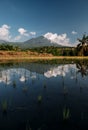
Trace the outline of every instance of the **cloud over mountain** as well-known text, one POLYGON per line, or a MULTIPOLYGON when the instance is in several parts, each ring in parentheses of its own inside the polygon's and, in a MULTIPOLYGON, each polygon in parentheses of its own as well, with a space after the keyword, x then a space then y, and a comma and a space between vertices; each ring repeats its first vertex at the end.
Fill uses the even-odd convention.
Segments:
POLYGON ((18 41, 25 37, 29 37, 37 35, 36 34, 36 32, 29 32, 25 29, 24 28, 20 28, 18 29, 19 35, 14 38, 15 41, 18 41))
POLYGON ((63 46, 70 46, 70 39, 68 38, 66 33, 59 35, 56 33, 52 34, 54 33, 49 32, 47 33, 43 36, 52 42, 50 43, 54 42, 52 43, 56 43, 63 46))
MULTIPOLYGON (((16 31, 16 33, 18 32, 17 36, 15 33, 15 36, 12 35, 11 32, 12 31, 11 28, 12 30, 11 26, 7 25, 8 24, 3 24, 0 28, 0 40, 10 41, 11 42, 21 42, 25 41, 29 39, 29 41, 32 37, 33 39, 35 35, 36 37, 36 32, 34 31, 30 31, 22 27, 19 27, 16 31)), ((72 44, 71 45, 70 39, 67 35, 66 33, 62 34, 53 33, 51 32, 48 32, 42 36, 47 39, 47 41, 48 39, 50 43, 56 44, 62 46, 72 46, 76 45, 76 43, 72 44)), ((78 33, 75 31, 70 32, 74 35, 75 35, 78 33)), ((46 39, 42 39, 44 43, 45 40, 46 39)))

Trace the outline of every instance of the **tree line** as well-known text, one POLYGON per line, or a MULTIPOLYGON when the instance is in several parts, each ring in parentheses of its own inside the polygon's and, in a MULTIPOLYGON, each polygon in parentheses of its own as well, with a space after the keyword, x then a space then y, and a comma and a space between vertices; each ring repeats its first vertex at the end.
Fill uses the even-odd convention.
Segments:
POLYGON ((76 48, 72 47, 58 47, 51 46, 47 47, 43 47, 33 48, 29 50, 32 51, 40 53, 46 53, 51 54, 55 56, 75 56, 76 54, 76 48))
POLYGON ((78 39, 79 43, 76 47, 52 47, 54 46, 50 47, 46 47, 34 48, 30 50, 35 51, 36 51, 40 53, 50 53, 56 56, 88 56, 88 36, 84 34, 82 38, 83 39, 78 39))
POLYGON ((0 44, 0 50, 9 51, 13 51, 11 50, 15 51, 18 51, 20 48, 18 46, 14 46, 9 44, 0 44))
POLYGON ((19 46, 12 45, 8 44, 0 44, 0 50, 9 51, 13 50, 14 51, 20 51, 18 50, 23 51, 29 51, 41 53, 47 53, 51 54, 55 56, 88 56, 88 36, 84 34, 82 38, 83 39, 78 39, 79 43, 76 47, 57 47, 51 46, 45 47, 47 46, 43 47, 39 47, 33 48, 30 49, 30 48, 22 50, 19 46))

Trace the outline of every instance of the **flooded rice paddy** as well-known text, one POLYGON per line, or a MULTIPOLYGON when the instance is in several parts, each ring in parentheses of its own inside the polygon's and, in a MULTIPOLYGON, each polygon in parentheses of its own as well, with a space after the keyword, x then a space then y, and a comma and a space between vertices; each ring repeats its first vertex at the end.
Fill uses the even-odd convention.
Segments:
POLYGON ((82 61, 64 61, 62 62, 50 61, 44 62, 46 61, 40 62, 42 61, 36 62, 16 62, 0 63, 0 130, 66 130, 64 129, 71 130, 79 130, 88 129, 88 66, 87 61, 86 61, 80 60, 82 61))

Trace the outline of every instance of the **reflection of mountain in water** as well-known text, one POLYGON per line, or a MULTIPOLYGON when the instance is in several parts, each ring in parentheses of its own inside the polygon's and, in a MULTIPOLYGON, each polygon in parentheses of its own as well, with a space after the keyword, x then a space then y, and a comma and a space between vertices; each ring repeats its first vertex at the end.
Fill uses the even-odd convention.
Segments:
POLYGON ((15 68, 26 68, 24 69, 28 70, 32 72, 35 72, 41 74, 45 74, 43 73, 47 71, 51 68, 58 67, 58 64, 52 64, 54 65, 50 64, 46 64, 36 63, 30 63, 26 62, 26 63, 12 64, 5 64, 1 67, 1 71, 2 69, 15 68))
POLYGON ((49 70, 49 69, 53 67, 57 67, 59 65, 57 64, 53 65, 47 64, 43 64, 33 63, 29 63, 31 64, 27 64, 23 67, 26 69, 30 70, 31 72, 35 72, 41 74, 45 74, 43 73, 49 70))
POLYGON ((18 69, 17 66, 13 66, 13 67, 17 67, 15 68, 10 68, 3 70, 0 71, 0 83, 2 83, 11 84, 14 79, 17 81, 24 82, 29 80, 29 81, 33 79, 36 79, 37 78, 37 74, 41 74, 48 78, 52 77, 61 76, 67 76, 65 75, 71 71, 69 70, 73 70, 74 72, 75 68, 75 65, 70 65, 72 64, 66 65, 58 65, 60 66, 56 65, 58 66, 54 65, 55 66, 51 65, 46 65, 42 64, 44 65, 38 64, 34 64, 30 63, 32 64, 25 65, 25 67, 23 63, 22 66, 23 67, 22 69, 20 65, 20 69, 19 67, 18 69))
MULTIPOLYGON (((79 73, 83 76, 82 77, 85 75, 86 77, 88 74, 88 64, 87 66, 86 62, 85 62, 80 61, 80 62, 75 63, 77 64, 50 64, 36 63, 32 63, 24 62, 11 64, 9 63, 2 65, 0 65, 0 82, 6 82, 7 79, 9 83, 10 80, 8 79, 12 79, 10 78, 14 76, 11 76, 17 74, 20 79, 18 80, 23 81, 25 81, 25 74, 26 72, 26 77, 30 77, 29 78, 31 77, 30 75, 30 74, 34 75, 32 77, 37 77, 36 76, 36 74, 42 74, 46 77, 48 78, 53 77, 62 76, 66 76, 66 74, 68 74, 71 70, 74 76, 75 75, 74 73, 77 72, 76 74, 80 74, 79 73)), ((74 78, 75 77, 73 76, 70 78, 74 78)))

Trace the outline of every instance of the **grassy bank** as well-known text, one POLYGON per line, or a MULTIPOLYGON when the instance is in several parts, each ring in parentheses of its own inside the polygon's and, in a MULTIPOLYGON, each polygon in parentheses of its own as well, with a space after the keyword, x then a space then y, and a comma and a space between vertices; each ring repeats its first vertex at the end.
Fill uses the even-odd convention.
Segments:
POLYGON ((76 57, 72 56, 71 57, 69 56, 50 56, 52 57, 46 56, 19 56, 21 57, 16 56, 14 57, 10 56, 8 57, 2 56, 1 58, 0 56, 0 60, 47 60, 60 59, 72 59, 73 60, 78 59, 79 60, 84 59, 88 59, 88 55, 87 57, 83 57, 75 56, 76 57))
POLYGON ((25 52, 24 50, 23 52, 21 51, 17 52, 13 51, 0 51, 0 60, 45 60, 49 59, 47 60, 60 59, 72 59, 72 60, 76 59, 80 60, 78 59, 88 59, 88 56, 83 57, 85 56, 53 56, 52 54, 48 54, 44 53, 44 54, 29 52, 31 51, 25 52))

